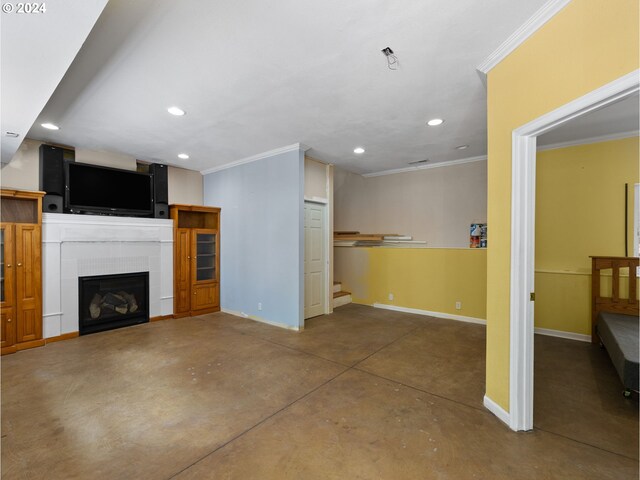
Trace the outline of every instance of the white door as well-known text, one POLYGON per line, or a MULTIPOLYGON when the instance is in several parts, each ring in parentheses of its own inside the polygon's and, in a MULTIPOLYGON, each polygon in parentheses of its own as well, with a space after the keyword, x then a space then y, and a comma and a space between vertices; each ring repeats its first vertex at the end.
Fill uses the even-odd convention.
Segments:
POLYGON ((305 221, 304 225, 305 231, 304 276, 304 293, 305 297, 304 314, 304 319, 324 314, 326 299, 326 274, 325 227, 324 214, 325 206, 321 204, 305 203, 305 221))

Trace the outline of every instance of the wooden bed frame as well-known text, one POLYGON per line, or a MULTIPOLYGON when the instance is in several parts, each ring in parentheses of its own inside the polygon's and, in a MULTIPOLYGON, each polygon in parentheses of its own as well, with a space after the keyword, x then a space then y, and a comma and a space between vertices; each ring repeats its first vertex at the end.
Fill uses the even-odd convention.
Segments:
POLYGON ((599 339, 596 332, 596 326, 599 312, 608 312, 640 316, 640 311, 636 293, 637 283, 636 272, 639 265, 639 258, 635 257, 609 257, 591 256, 592 264, 592 343, 599 343, 599 339), (612 288, 610 297, 604 297, 600 296, 600 283, 602 271, 606 269, 612 269, 612 288), (629 275, 628 290, 625 296, 628 298, 620 298, 620 269, 628 268, 629 275))

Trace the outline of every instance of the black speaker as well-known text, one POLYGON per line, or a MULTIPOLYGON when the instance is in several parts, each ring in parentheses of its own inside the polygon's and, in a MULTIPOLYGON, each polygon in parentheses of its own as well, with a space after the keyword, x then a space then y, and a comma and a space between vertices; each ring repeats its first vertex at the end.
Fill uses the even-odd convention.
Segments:
POLYGON ((157 203, 155 204, 154 205, 154 218, 161 218, 168 219, 169 217, 169 212, 168 205, 165 203, 157 203))
POLYGON ((166 165, 160 164, 151 164, 149 167, 149 172, 153 175, 154 193, 154 204, 164 204, 168 204, 168 169, 166 165))
POLYGON ((50 194, 57 195, 63 197, 65 184, 64 177, 64 169, 63 148, 42 144, 40 146, 39 155, 40 190, 50 194))
POLYGON ((42 206, 42 211, 50 213, 63 213, 63 197, 59 195, 47 194, 43 197, 42 206))

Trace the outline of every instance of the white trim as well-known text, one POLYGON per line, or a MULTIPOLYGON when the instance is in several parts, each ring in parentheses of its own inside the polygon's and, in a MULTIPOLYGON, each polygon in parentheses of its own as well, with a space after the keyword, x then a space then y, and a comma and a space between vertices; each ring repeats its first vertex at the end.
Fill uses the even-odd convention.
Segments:
POLYGON ((510 407, 510 417, 509 426, 514 430, 529 430, 533 428, 533 357, 534 309, 529 297, 534 288, 535 196, 536 141, 538 136, 573 119, 636 93, 640 90, 640 71, 636 70, 558 108, 514 130, 512 134, 511 234, 510 303, 510 375, 509 383, 510 407))
MULTIPOLYGON (((384 304, 374 303, 373 307, 377 308, 422 315, 476 324, 486 325, 486 320, 477 318, 423 310, 384 304)), ((589 335, 544 328, 535 327, 535 334, 591 343, 591 336, 589 335)))
POLYGON ((252 162, 256 161, 276 155, 297 150, 301 150, 305 151, 309 149, 309 146, 299 143, 289 145, 264 152, 232 162, 200 171, 201 174, 204 175, 252 162))
POLYGON ((327 314, 333 313, 333 292, 334 270, 334 253, 333 246, 334 242, 333 238, 334 220, 334 205, 333 178, 334 164, 326 164, 325 169, 325 180, 326 178, 325 194, 328 200, 326 212, 327 214, 326 218, 327 224, 325 243, 327 250, 326 260, 327 262, 327 296, 326 300, 327 304, 327 314))
POLYGON ((362 174, 363 177, 374 177, 415 171, 418 170, 426 170, 436 168, 445 167, 482 161, 486 161, 488 156, 484 155, 483 156, 479 156, 456 160, 439 162, 438 163, 409 167, 400 168, 368 173, 362 174))
POLYGON ((518 142, 514 134, 512 158, 527 158, 528 161, 512 161, 511 265, 510 290, 511 294, 510 311, 511 326, 510 331, 510 409, 511 419, 509 425, 514 430, 528 430, 532 428, 527 421, 527 412, 531 411, 531 421, 533 408, 533 304, 529 297, 534 290, 534 273, 533 264, 529 265, 526 260, 534 258, 535 198, 536 137, 524 137, 524 141, 518 142), (515 397, 525 399, 523 403, 516 402, 515 397), (514 225, 518 233, 514 236, 514 225), (524 319, 521 321, 514 321, 514 319, 524 319))
POLYGON ((572 0, 549 0, 510 36, 476 68, 477 70, 485 75, 532 35, 544 25, 568 4, 572 0))
POLYGON ((223 308, 221 308, 221 311, 228 314, 239 317, 255 321, 273 326, 289 330, 297 331, 301 331, 302 329, 298 327, 276 322, 259 317, 236 311, 223 308))
POLYGON ((566 104, 516 129, 514 133, 520 136, 539 136, 568 121, 590 112, 604 107, 640 92, 639 83, 640 70, 635 70, 613 81, 566 104))
MULTIPOLYGON (((633 256, 638 257, 640 252, 639 253, 640 241, 640 184, 637 182, 634 186, 634 196, 633 219, 633 227, 634 229, 632 237, 633 239, 633 256)), ((638 268, 638 272, 640 273, 640 268, 638 268)))
POLYGON ((495 402, 485 395, 483 401, 484 406, 500 420, 508 426, 509 426, 510 422, 510 417, 508 412, 495 402))
POLYGON ((535 327, 535 334, 567 339, 572 340, 584 342, 591 343, 592 339, 591 335, 580 334, 571 332, 562 331, 558 330, 535 327))
POLYGON ((373 307, 377 308, 422 315, 465 322, 468 323, 486 325, 486 320, 478 318, 451 314, 441 312, 437 312, 391 305, 386 304, 374 303, 373 307))
POLYGON ((70 224, 93 225, 123 226, 130 227, 160 227, 173 229, 173 219, 167 219, 145 218, 102 215, 68 214, 55 213, 42 213, 42 225, 51 224, 61 224, 66 225, 70 224))
POLYGON ((544 151, 563 148, 598 143, 623 139, 640 136, 640 131, 635 130, 633 131, 623 132, 619 133, 604 135, 569 141, 556 143, 547 145, 538 146, 536 151, 544 151))

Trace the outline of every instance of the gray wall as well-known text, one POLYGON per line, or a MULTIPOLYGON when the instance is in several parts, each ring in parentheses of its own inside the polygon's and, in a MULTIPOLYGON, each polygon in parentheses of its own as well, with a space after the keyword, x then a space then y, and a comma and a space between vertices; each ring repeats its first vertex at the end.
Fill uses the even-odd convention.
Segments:
MULTIPOLYGON (((30 139, 25 139, 9 164, 3 165, 0 171, 0 185, 4 188, 9 188, 21 190, 39 190, 39 148, 42 142, 30 139)), ((196 171, 168 166, 168 197, 170 203, 202 205, 203 195, 202 175, 196 171)), ((75 149, 75 157, 78 162, 101 165, 130 170, 136 170, 136 157, 110 152, 101 152, 82 149, 75 149)))
POLYGON ((439 167, 367 178, 336 168, 334 173, 335 231, 355 230, 364 233, 394 233, 410 235, 416 240, 425 240, 428 247, 455 248, 465 248, 469 246, 469 228, 471 223, 485 223, 487 218, 487 161, 480 161, 470 163, 439 167))
POLYGON ((221 207, 221 305, 222 309, 288 328, 298 329, 303 326, 304 301, 303 297, 304 183, 304 152, 298 149, 205 175, 204 180, 204 205, 221 207), (258 303, 262 303, 262 310, 258 310, 258 303))

